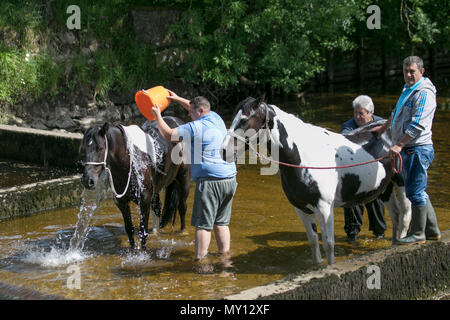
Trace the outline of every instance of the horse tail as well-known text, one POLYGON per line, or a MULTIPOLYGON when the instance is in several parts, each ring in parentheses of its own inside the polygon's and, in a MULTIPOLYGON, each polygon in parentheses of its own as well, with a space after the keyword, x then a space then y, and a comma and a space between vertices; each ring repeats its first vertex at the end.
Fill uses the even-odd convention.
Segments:
POLYGON ((164 228, 171 219, 172 217, 174 218, 173 223, 174 225, 176 216, 176 212, 180 198, 180 194, 175 181, 173 181, 166 189, 165 194, 165 198, 163 210, 161 219, 160 224, 160 228, 164 228))

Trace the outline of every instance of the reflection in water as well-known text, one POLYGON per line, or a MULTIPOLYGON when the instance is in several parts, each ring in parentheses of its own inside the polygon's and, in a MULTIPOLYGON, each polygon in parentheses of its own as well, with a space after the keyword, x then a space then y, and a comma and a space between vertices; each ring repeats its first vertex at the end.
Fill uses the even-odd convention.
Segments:
MULTIPOLYGON (((83 253, 85 258, 76 262, 81 271, 81 290, 67 288, 68 267, 74 262, 56 259, 63 249, 68 247, 76 225, 78 208, 71 208, 51 211, 37 216, 16 219, 0 223, 0 281, 70 298, 81 299, 216 299, 259 285, 281 279, 291 273, 306 271, 312 268, 311 253, 304 228, 282 191, 279 175, 261 176, 258 165, 239 165, 237 179, 239 184, 233 204, 231 224, 231 257, 224 257, 218 254, 213 237, 210 252, 202 267, 194 263, 194 227, 187 227, 187 234, 179 234, 177 225, 172 231, 168 225, 161 235, 149 235, 147 252, 130 252, 121 214, 112 200, 103 201, 92 218, 83 253)), ((440 228, 444 230, 449 229, 449 181, 449 144, 446 133, 446 127, 450 120, 450 112, 438 110, 433 128, 436 157, 429 171, 429 193, 435 207, 440 228)), ((316 98, 308 107, 299 107, 294 103, 277 103, 280 107, 302 115, 303 120, 338 131, 341 124, 352 116, 351 102, 355 95, 316 98)), ((391 223, 386 212, 387 228, 386 239, 376 240, 368 229, 367 215, 365 215, 359 239, 356 243, 348 243, 344 230, 343 209, 335 209, 336 261, 347 259, 353 256, 391 246, 391 223)), ((374 97, 377 115, 387 117, 397 97, 374 97)), ((140 222, 136 206, 132 206, 134 225, 140 222)), ((192 189, 188 201, 188 208, 192 208, 193 194, 192 189)), ((186 217, 190 220, 190 209, 186 217)))

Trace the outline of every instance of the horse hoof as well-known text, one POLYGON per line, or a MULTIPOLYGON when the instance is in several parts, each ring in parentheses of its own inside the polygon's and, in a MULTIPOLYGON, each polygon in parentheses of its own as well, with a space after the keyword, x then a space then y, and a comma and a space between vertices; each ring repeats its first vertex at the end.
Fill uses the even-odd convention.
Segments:
POLYGON ((177 233, 182 236, 186 236, 190 234, 189 233, 187 230, 181 230, 177 233))
POLYGON ((125 249, 124 250, 125 254, 132 254, 137 252, 138 250, 137 246, 133 245, 134 246, 130 246, 125 249))

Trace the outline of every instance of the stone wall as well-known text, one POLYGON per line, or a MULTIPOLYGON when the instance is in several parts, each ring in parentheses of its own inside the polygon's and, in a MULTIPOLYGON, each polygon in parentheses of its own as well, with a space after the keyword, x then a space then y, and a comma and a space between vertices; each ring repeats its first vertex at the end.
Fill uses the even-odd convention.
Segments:
POLYGON ((0 157, 4 159, 16 160, 38 164, 45 166, 71 167, 72 168, 76 167, 80 144, 83 136, 79 133, 65 133, 6 125, 0 125, 0 157))
POLYGON ((0 189, 0 221, 7 220, 13 218, 27 216, 53 209, 78 205, 80 204, 83 187, 81 183, 81 175, 75 175, 73 176, 50 180, 4 189, 0 189))
POLYGON ((334 264, 323 269, 298 275, 292 275, 274 283, 249 289, 235 295, 225 297, 226 300, 251 300, 256 299, 273 300, 348 300, 352 299, 367 300, 425 299, 433 296, 441 292, 448 292, 450 288, 450 274, 449 270, 450 254, 450 230, 443 232, 441 241, 427 241, 426 245, 395 246, 334 264), (379 268, 379 289, 376 284, 375 273, 371 268, 379 268))
MULTIPOLYGON (((15 160, 37 164, 47 167, 61 167, 72 168, 76 167, 82 135, 78 133, 65 133, 12 126, 0 125, 0 155, 1 159, 15 160)), ((10 188, 0 189, 0 221, 18 217, 26 216, 57 208, 79 205, 83 188, 81 184, 81 174, 17 186, 10 188)))

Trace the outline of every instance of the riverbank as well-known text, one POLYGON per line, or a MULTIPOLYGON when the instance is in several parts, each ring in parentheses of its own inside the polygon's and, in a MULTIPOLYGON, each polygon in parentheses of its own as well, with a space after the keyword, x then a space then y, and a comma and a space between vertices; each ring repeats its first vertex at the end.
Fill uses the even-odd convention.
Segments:
POLYGON ((442 233, 442 241, 427 241, 425 245, 394 246, 371 253, 342 261, 322 269, 300 274, 294 274, 274 283, 249 289, 237 294, 225 297, 226 300, 353 300, 393 300, 416 299, 432 299, 449 300, 450 278, 449 268, 450 258, 450 229, 442 233))

